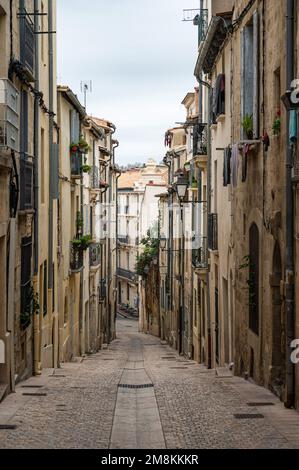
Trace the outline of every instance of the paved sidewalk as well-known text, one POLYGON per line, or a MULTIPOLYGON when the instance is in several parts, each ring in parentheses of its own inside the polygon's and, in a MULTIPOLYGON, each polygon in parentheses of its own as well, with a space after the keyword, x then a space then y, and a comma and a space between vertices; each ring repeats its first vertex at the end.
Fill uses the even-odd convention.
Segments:
POLYGON ((124 448, 187 448, 191 449, 214 448, 299 448, 299 414, 293 410, 286 410, 276 397, 266 390, 236 377, 217 377, 215 371, 209 371, 192 361, 188 361, 154 337, 138 334, 136 321, 123 319, 118 321, 118 339, 107 349, 87 358, 81 363, 65 364, 60 370, 46 370, 41 377, 35 377, 18 386, 16 393, 9 396, 0 406, 0 425, 17 426, 13 429, 0 430, 0 448, 27 448, 31 449, 62 448, 105 449, 124 448))

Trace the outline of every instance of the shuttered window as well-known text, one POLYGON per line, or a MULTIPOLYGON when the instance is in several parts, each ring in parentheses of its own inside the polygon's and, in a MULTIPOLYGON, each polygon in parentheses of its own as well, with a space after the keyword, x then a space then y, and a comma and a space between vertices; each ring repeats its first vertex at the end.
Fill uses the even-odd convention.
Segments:
MULTIPOLYGON (((253 120, 253 132, 254 138, 258 138, 260 134, 259 129, 259 36, 259 18, 258 11, 255 11, 251 20, 243 29, 241 32, 241 120, 242 122, 245 116, 252 116, 253 120)), ((246 135, 242 127, 241 130, 241 138, 246 139, 246 135)))
POLYGON ((256 224, 252 224, 250 228, 249 237, 249 250, 250 254, 249 259, 249 327, 254 333, 259 334, 259 273, 260 269, 259 252, 259 232, 256 224))

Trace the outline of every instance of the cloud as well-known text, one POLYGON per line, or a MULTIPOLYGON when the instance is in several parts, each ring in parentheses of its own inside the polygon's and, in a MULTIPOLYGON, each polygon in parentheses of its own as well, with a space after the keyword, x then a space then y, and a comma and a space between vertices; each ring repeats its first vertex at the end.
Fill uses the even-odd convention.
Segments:
POLYGON ((177 121, 184 120, 184 109, 180 104, 182 99, 196 84, 193 74, 196 59, 197 31, 192 23, 181 22, 183 8, 198 8, 199 0, 98 0, 94 1, 70 0, 58 0, 58 81, 71 87, 81 100, 80 85, 81 80, 93 80, 93 92, 88 98, 88 112, 114 121, 118 129, 118 137, 120 141, 119 158, 122 163, 138 160, 144 161, 150 156, 161 157, 165 152, 163 138, 165 131, 177 121))

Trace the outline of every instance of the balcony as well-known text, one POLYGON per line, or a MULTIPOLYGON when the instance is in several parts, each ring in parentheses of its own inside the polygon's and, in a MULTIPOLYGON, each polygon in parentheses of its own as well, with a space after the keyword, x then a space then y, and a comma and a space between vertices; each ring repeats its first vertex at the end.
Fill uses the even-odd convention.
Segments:
POLYGON ((77 247, 72 243, 71 242, 70 249, 70 270, 72 273, 76 273, 80 272, 83 268, 84 262, 84 253, 82 249, 83 248, 77 247))
POLYGON ((22 153, 20 157, 20 211, 24 211, 33 209, 33 164, 32 157, 25 153, 22 153))
POLYGON ((125 279, 132 282, 133 283, 137 283, 138 276, 137 275, 137 274, 131 271, 120 268, 118 268, 117 271, 117 276, 125 279))
POLYGON ((20 112, 19 93, 12 83, 6 79, 1 79, 0 82, 0 147, 6 147, 10 149, 15 151, 19 151, 19 118, 20 112))
POLYGON ((202 238, 201 242, 202 246, 196 249, 192 250, 192 264, 195 269, 204 270, 208 269, 208 247, 207 238, 205 237, 206 238, 202 238))
POLYGON ((73 179, 80 179, 82 175, 81 166, 82 168, 82 154, 79 152, 71 152, 71 175, 73 179))
POLYGON ((91 244, 89 248, 90 260, 90 267, 93 268, 97 268, 100 266, 101 260, 101 245, 98 243, 93 243, 95 244, 91 244))
POLYGON ((212 251, 218 251, 218 214, 209 214, 208 217, 208 249, 212 251))
POLYGON ((27 79, 32 82, 34 81, 34 72, 35 42, 35 38, 34 27, 33 23, 30 18, 25 11, 20 14, 20 61, 24 67, 25 71, 27 75, 27 79))
POLYGON ((129 236, 127 235, 119 235, 118 238, 118 243, 124 245, 128 245, 129 243, 129 236))
POLYGON ((208 10, 206 9, 200 9, 202 10, 194 9, 184 9, 183 14, 184 12, 184 16, 183 21, 193 21, 193 25, 198 26, 198 33, 199 45, 205 39, 208 27, 208 10))
POLYGON ((194 125, 193 132, 193 156, 195 157, 199 156, 203 156, 207 157, 207 125, 203 123, 197 123, 194 125))

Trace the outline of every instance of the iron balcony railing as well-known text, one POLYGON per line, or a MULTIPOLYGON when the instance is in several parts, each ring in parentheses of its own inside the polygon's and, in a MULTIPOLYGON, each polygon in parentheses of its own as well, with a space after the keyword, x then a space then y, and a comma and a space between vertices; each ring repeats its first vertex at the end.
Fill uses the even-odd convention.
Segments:
POLYGON ((207 155, 207 125, 203 123, 197 123, 194 125, 193 136, 193 155, 194 157, 200 155, 207 155))
POLYGON ((203 41, 204 41, 207 33, 208 27, 208 10, 206 9, 185 9, 183 10, 184 18, 183 16, 183 21, 193 21, 194 26, 198 26, 198 38, 199 44, 203 41))
POLYGON ((201 239, 201 246, 198 248, 192 250, 192 261, 193 267, 197 268, 198 269, 207 269, 208 267, 208 245, 207 238, 205 237, 201 239))
POLYGON ((129 242, 129 236, 127 235, 128 236, 123 235, 119 235, 118 238, 118 243, 123 244, 128 244, 129 242))
POLYGON ((78 247, 71 243, 70 248, 70 268, 71 272, 75 272, 73 273, 79 272, 83 269, 84 259, 84 253, 81 247, 78 247))
POLYGON ((90 260, 90 267, 96 267, 100 265, 101 253, 101 245, 98 243, 93 243, 95 244, 91 244, 89 248, 90 260))
POLYGON ((208 214, 208 248, 213 251, 218 251, 218 214, 208 214))
POLYGON ((71 175, 74 177, 80 178, 82 173, 82 168, 81 170, 82 164, 82 154, 79 152, 71 152, 71 175))
POLYGON ((133 282, 137 282, 137 274, 133 272, 122 268, 118 268, 117 271, 117 276, 124 278, 133 282))
POLYGON ((31 210, 33 207, 33 164, 32 157, 25 153, 21 153, 20 158, 20 210, 31 210))
POLYGON ((30 17, 26 14, 26 10, 20 14, 20 34, 21 38, 20 43, 20 60, 23 65, 27 70, 32 79, 34 76, 34 72, 35 40, 35 36, 33 23, 30 19, 30 17))

